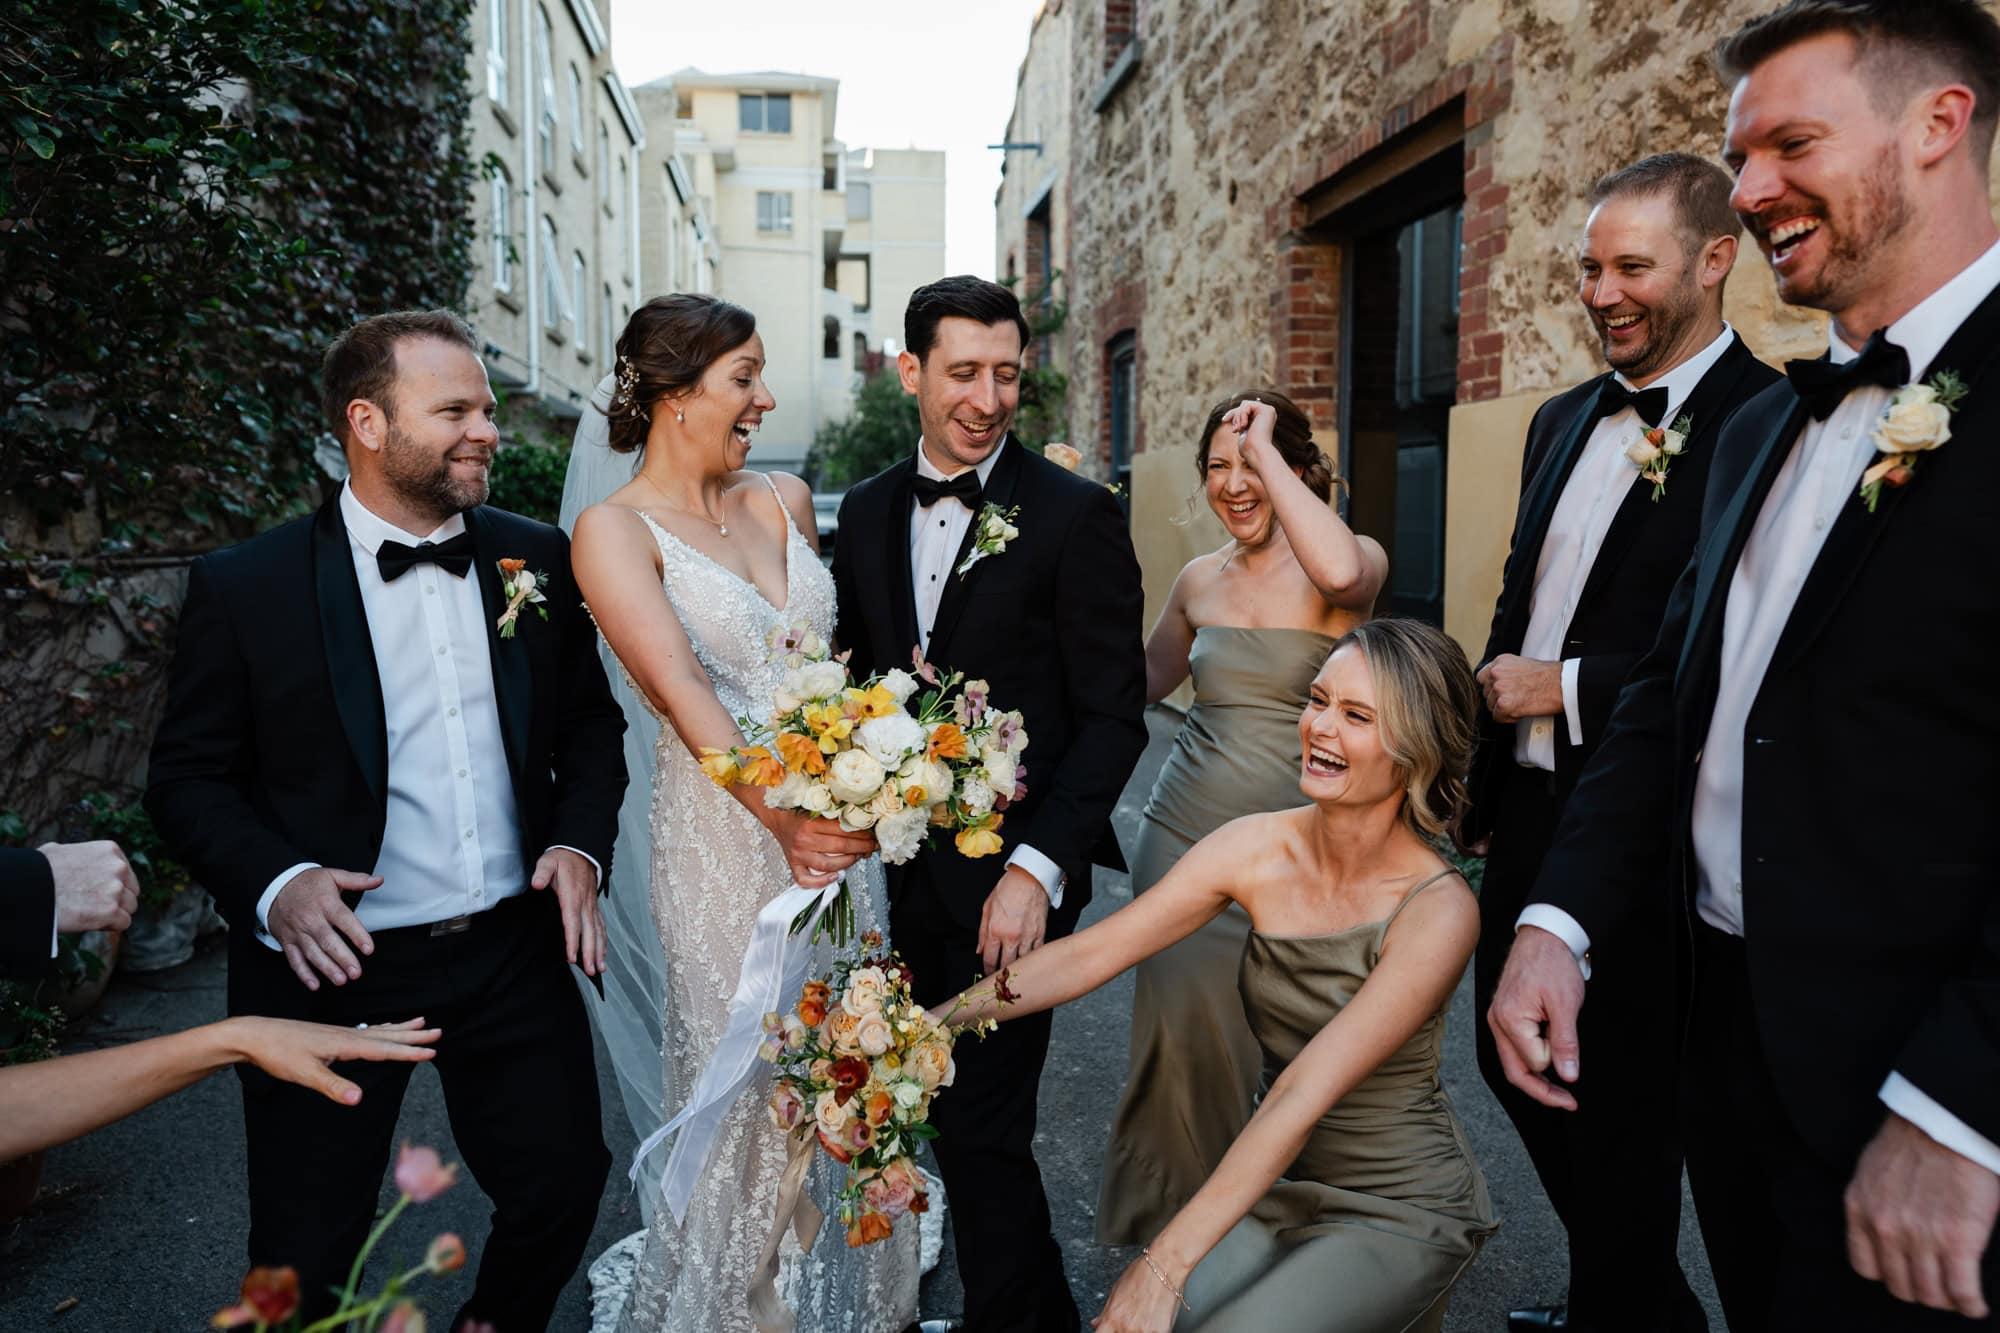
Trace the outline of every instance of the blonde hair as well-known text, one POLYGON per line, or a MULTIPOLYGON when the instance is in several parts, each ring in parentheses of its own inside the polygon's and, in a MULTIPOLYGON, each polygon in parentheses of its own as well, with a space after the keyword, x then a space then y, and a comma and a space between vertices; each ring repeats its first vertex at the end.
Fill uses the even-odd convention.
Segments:
POLYGON ((1335 642, 1333 653, 1352 645, 1360 651, 1371 669, 1380 740, 1405 785, 1404 820, 1417 834, 1434 837, 1443 833, 1467 801, 1466 781, 1475 749, 1478 693, 1472 669, 1459 645, 1434 626, 1412 619, 1391 617, 1364 622, 1335 642))

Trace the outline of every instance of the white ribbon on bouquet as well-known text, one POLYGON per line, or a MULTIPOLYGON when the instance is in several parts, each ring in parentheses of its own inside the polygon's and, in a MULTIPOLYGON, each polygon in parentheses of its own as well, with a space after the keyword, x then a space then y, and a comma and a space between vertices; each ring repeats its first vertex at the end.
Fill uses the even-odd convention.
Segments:
POLYGON ((643 1159, 679 1130, 662 1179, 662 1193, 677 1222, 684 1222, 687 1208, 728 1110, 752 1080, 760 1062, 756 1053, 764 1038, 762 1020, 767 1013, 780 1011, 782 998, 799 993, 809 964, 816 925, 843 888, 844 876, 819 890, 792 885, 774 898, 758 913, 740 969, 737 987, 728 1007, 724 1029, 699 1077, 686 1105, 638 1146, 628 1176, 636 1184, 643 1159), (791 928, 802 912, 808 914, 796 934, 791 928))

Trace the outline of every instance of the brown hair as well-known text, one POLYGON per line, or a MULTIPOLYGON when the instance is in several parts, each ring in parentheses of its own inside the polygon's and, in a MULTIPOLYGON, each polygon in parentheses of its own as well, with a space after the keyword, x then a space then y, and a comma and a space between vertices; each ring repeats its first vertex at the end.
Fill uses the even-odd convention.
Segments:
POLYGON ((1735 185, 1729 174, 1716 164, 1690 153, 1668 152, 1650 156, 1600 178, 1593 187, 1588 201, 1594 207, 1613 197, 1659 197, 1668 200, 1675 209, 1685 253, 1692 257, 1717 238, 1738 236, 1743 225, 1729 202, 1735 185))
POLYGON ((393 420, 397 344, 405 339, 433 338, 462 346, 477 355, 481 348, 469 325, 451 310, 436 309, 427 311, 397 311, 363 319, 342 332, 325 351, 321 368, 321 406, 329 429, 344 448, 348 441, 347 405, 358 399, 375 403, 389 420, 393 420))
POLYGON ((1477 738, 1478 689, 1466 655, 1455 641, 1430 624, 1410 618, 1390 617, 1364 622, 1335 642, 1333 653, 1350 646, 1360 649, 1371 670, 1381 742, 1406 784, 1403 819, 1417 833, 1434 838, 1445 831, 1467 802, 1466 782, 1477 738))
POLYGON ((756 331, 755 317, 742 307, 709 295, 677 294, 651 299, 634 312, 617 342, 614 366, 616 382, 609 411, 609 447, 616 452, 631 452, 644 446, 650 429, 651 406, 663 397, 683 395, 697 389, 704 374, 722 355, 746 342, 756 331))
POLYGON ((1245 401, 1256 399, 1271 405, 1277 413, 1273 428, 1273 442, 1282 459, 1290 468, 1302 470, 1302 478, 1310 490, 1322 500, 1330 502, 1334 485, 1339 483, 1331 461, 1313 440, 1311 423, 1300 409, 1286 396, 1271 388, 1240 391, 1218 402, 1209 413, 1198 440, 1195 467, 1198 478, 1206 478, 1211 441, 1227 413, 1245 401))
POLYGON ((1939 74, 1972 90, 1975 99, 1969 140, 1977 162, 1984 170, 2000 123, 2000 22, 1977 0, 1791 0, 1780 8, 1748 22, 1719 44, 1714 58, 1724 81, 1734 84, 1764 62, 1797 44, 1830 33, 1846 33, 1857 45, 1857 67, 1866 67, 1876 107, 1883 111, 1901 110, 1913 95, 1939 74))

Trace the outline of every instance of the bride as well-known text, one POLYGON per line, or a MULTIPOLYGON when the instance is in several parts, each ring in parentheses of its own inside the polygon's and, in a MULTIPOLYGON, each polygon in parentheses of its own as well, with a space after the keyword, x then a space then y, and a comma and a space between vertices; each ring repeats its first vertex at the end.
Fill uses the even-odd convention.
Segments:
MULTIPOLYGON (((765 805, 760 788, 716 789, 695 762, 701 749, 740 743, 736 717, 768 714, 779 673, 766 644, 774 632, 800 626, 832 641, 835 600, 832 580, 819 560, 809 489, 797 477, 744 470, 753 434, 775 402, 763 383, 764 349, 749 311, 710 296, 678 295, 653 299, 633 315, 618 343, 607 443, 616 453, 644 452, 631 481, 576 517, 571 561, 580 590, 632 687, 659 723, 650 822, 650 899, 666 962, 663 1027, 664 1086, 687 1093, 721 1034, 740 962, 760 907, 793 883, 816 889, 847 873, 860 929, 888 929, 884 884, 871 836, 765 805)), ((748 1290, 771 1227, 787 1145, 754 1092, 744 1094, 727 1114, 682 1224, 665 1208, 655 1209, 619 1328, 634 1333, 753 1333, 748 1290)), ((916 1318, 918 1230, 910 1226, 878 1244, 849 1250, 837 1224, 827 1224, 808 1255, 788 1232, 779 1253, 778 1291, 803 1333, 896 1333, 916 1318)), ((809 1190, 825 1206, 839 1188, 831 1160, 817 1153, 809 1190)))

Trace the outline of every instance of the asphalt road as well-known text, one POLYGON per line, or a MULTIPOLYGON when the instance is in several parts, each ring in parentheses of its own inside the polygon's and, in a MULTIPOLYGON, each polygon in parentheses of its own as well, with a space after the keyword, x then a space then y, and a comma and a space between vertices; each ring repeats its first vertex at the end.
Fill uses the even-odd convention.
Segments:
MULTIPOLYGON (((240 1101, 234 1076, 222 1075, 48 1156, 41 1197, 28 1215, 0 1238, 0 1330, 178 1331, 205 1328, 215 1311, 234 1302, 247 1226, 240 1101)), ((1070 1280, 1088 1319, 1134 1253, 1095 1247, 1090 1240, 1103 1138, 1123 1082, 1131 992, 1130 974, 1059 1013, 1041 1095, 1038 1148, 1070 1280)), ((1501 1333, 1511 1306, 1559 1299, 1567 1276, 1562 1233, 1511 1130, 1473 1065, 1469 979, 1461 987, 1447 1024, 1445 1081, 1482 1164, 1503 1227, 1457 1288, 1446 1328, 1454 1333, 1501 1333)), ((72 1032, 68 1049, 90 1049, 184 1028, 223 1016, 224 949, 212 939, 190 963, 165 973, 118 978, 104 1004, 72 1032)), ((465 1237, 475 1262, 491 1206, 472 1181, 405 1216, 383 1248, 386 1257, 413 1264, 433 1234, 452 1230, 465 1237)), ((398 1135, 457 1158, 435 1073, 419 1069, 404 1109, 398 1135)), ((1149 718, 1155 739, 1118 808, 1127 842, 1178 717, 1158 710, 1149 718)), ((615 1169, 589 1251, 593 1254, 639 1227, 639 1211, 615 1169)), ((440 1324, 471 1289, 469 1269, 419 1285, 417 1295, 440 1324)), ((945 1261, 923 1283, 923 1310, 928 1317, 956 1312, 959 1287, 948 1247, 945 1261)), ((1689 1209, 1683 1225, 1683 1261, 1710 1308, 1711 1326, 1723 1330, 1689 1209)), ((634 1143, 600 1053, 608 1142, 622 1165, 634 1143)), ((581 1333, 589 1328, 588 1285, 580 1272, 567 1288, 553 1329, 581 1333)), ((1099 870, 1086 924, 1130 900, 1128 883, 1099 870)))

